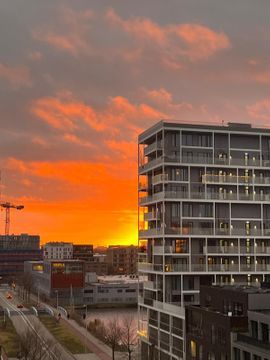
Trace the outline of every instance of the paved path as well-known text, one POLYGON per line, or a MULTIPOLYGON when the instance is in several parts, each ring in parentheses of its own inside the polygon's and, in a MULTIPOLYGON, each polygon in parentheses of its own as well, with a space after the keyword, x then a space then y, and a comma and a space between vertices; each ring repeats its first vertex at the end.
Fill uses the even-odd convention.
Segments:
POLYGON ((41 344, 43 350, 48 353, 48 359, 58 360, 60 358, 62 360, 75 360, 76 358, 69 352, 58 343, 52 335, 46 328, 39 320, 36 316, 30 313, 28 309, 18 309, 16 305, 20 302, 13 296, 13 299, 6 299, 6 290, 0 290, 0 303, 4 309, 9 309, 10 313, 10 317, 13 324, 18 334, 22 336, 26 334, 28 330, 35 332, 41 344), (50 345, 48 348, 48 343, 50 345), (59 357, 59 353, 61 356, 59 357))
MULTIPOLYGON (((83 327, 79 325, 76 321, 71 319, 67 319, 65 315, 61 312, 61 322, 62 322, 77 336, 82 339, 85 344, 89 349, 91 351, 96 355, 98 359, 103 360, 112 360, 112 352, 110 348, 105 344, 95 337, 88 331, 83 327)), ((115 357, 116 360, 123 360, 123 354, 117 354, 116 352, 115 357)), ((37 297, 31 293, 31 298, 34 302, 37 301, 37 297)), ((56 315, 60 312, 57 309, 50 305, 56 315)), ((40 304, 47 305, 47 304, 40 302, 40 304)), ((79 359, 81 356, 79 354, 79 359)), ((88 359, 90 360, 90 356, 88 359)), ((77 354, 76 357, 77 359, 77 354)))

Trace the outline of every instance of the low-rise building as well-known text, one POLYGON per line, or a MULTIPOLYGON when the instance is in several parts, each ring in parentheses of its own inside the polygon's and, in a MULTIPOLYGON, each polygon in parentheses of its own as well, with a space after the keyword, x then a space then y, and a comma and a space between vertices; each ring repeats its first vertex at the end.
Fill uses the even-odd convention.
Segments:
POLYGON ((108 273, 108 265, 106 259, 107 258, 106 254, 94 254, 92 260, 93 261, 87 261, 85 264, 85 272, 91 273, 95 273, 98 275, 107 275, 108 273))
POLYGON ((89 305, 102 306, 111 306, 136 305, 138 300, 138 293, 142 288, 142 283, 138 284, 138 279, 135 275, 123 276, 96 276, 96 274, 86 274, 86 283, 84 291, 84 300, 85 304, 89 305))
POLYGON ((48 242, 50 243, 46 243, 43 247, 43 259, 59 260, 72 259, 73 257, 73 245, 72 243, 62 242, 48 242))
POLYGON ((244 333, 232 333, 232 360, 270 360, 270 309, 264 310, 248 311, 248 331, 244 333))
POLYGON ((73 244, 73 259, 82 260, 87 261, 88 262, 93 260, 93 245, 87 244, 73 244))
POLYGON ((83 300, 84 278, 85 274, 84 269, 84 262, 79 260, 66 259, 64 260, 58 260, 30 261, 25 263, 25 273, 31 274, 33 283, 33 288, 42 298, 50 300, 59 305, 79 305, 83 304, 83 300))
POLYGON ((132 245, 128 246, 117 245, 115 246, 109 246, 107 252, 107 256, 108 270, 110 274, 137 274, 137 258, 138 250, 137 246, 132 245))
POLYGON ((37 235, 20 234, 22 235, 0 235, 0 277, 7 279, 14 280, 22 275, 24 271, 24 261, 36 260, 42 260, 42 252, 40 249, 40 237, 37 235))
MULTIPOLYGON (((270 310, 270 290, 266 290, 259 287, 250 286, 216 285, 200 287, 200 305, 191 305, 186 308, 186 360, 259 360, 259 359, 245 357, 235 358, 233 354, 238 354, 238 350, 232 350, 233 348, 237 349, 241 349, 241 337, 246 337, 249 330, 249 313, 256 311, 270 310)), ((266 357, 261 360, 270 359, 266 357)))

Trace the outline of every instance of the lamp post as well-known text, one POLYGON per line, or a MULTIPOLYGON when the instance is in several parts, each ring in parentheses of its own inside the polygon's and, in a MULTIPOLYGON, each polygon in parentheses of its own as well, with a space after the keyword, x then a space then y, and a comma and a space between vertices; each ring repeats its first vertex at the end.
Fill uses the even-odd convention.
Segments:
POLYGON ((58 310, 58 290, 55 290, 56 296, 56 307, 58 310))
MULTIPOLYGON (((84 313, 85 319, 84 318, 85 323, 85 328, 87 332, 87 305, 84 305, 85 309, 85 315, 84 313)), ((85 339, 84 348, 85 354, 86 352, 86 336, 85 339)))
POLYGON ((38 281, 37 286, 37 306, 39 306, 40 300, 40 291, 39 287, 40 285, 38 281))

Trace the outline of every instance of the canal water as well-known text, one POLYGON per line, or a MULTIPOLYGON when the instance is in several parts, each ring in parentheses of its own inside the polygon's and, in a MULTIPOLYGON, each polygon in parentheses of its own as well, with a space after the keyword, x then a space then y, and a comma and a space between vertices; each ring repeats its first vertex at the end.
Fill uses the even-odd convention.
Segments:
POLYGON ((135 319, 134 320, 134 328, 137 328, 138 311, 136 307, 132 308, 115 308, 95 309, 89 308, 88 311, 87 320, 89 321, 93 321, 96 319, 98 319, 106 323, 115 318, 117 318, 119 322, 120 325, 121 323, 125 317, 130 316, 135 319))

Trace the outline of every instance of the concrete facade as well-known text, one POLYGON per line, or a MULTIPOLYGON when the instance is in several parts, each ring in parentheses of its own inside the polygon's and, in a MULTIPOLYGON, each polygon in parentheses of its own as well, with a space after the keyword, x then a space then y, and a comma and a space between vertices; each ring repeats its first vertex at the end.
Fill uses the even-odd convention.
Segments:
POLYGON ((137 246, 132 245, 128 246, 117 245, 115 246, 109 246, 107 250, 107 258, 108 268, 109 274, 137 274, 137 246))
POLYGON ((73 245, 72 243, 60 242, 48 242, 50 243, 46 243, 43 247, 43 258, 46 259, 53 260, 57 260, 72 259, 73 257, 73 245))
POLYGON ((201 285, 238 283, 259 285, 261 281, 269 280, 270 262, 270 172, 270 131, 266 129, 256 129, 247 124, 238 124, 230 123, 226 126, 209 126, 160 122, 139 136, 138 154, 139 164, 139 266, 139 273, 149 278, 144 287, 143 297, 139 301, 141 350, 145 359, 156 359, 173 360, 185 358, 184 336, 185 305, 199 302, 199 289, 201 285))

